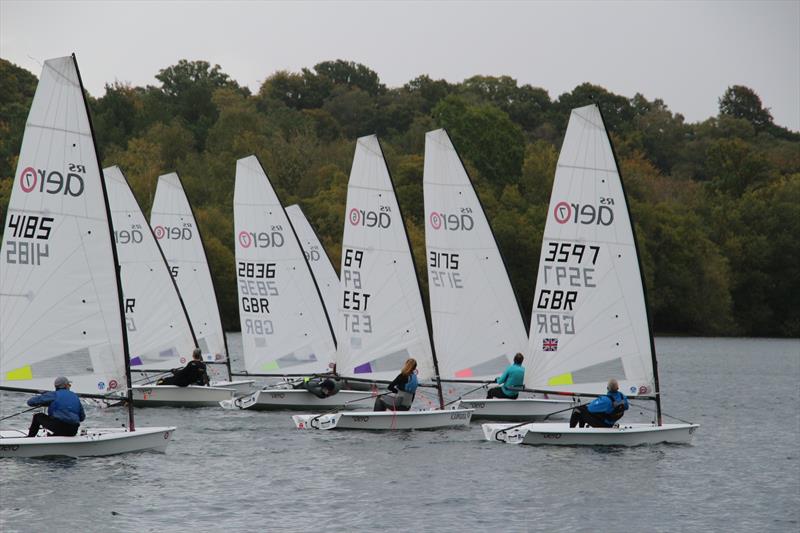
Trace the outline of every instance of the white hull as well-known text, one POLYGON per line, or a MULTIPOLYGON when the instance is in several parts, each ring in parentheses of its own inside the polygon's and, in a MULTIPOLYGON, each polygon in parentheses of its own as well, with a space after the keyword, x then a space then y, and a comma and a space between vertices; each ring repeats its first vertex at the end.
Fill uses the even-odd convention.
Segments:
POLYGON ((368 409, 374 405, 374 397, 363 391, 340 391, 335 395, 325 398, 319 398, 305 390, 299 389, 264 389, 246 396, 220 402, 221 406, 228 409, 273 410, 300 410, 329 409, 368 409))
MULTIPOLYGON (((542 419, 550 414, 578 404, 570 400, 562 400, 538 398, 519 398, 515 400, 505 399, 462 399, 458 405, 463 408, 474 409, 473 419, 512 420, 517 420, 521 421, 542 419)), ((565 418, 569 416, 569 410, 549 417, 551 421, 565 418)))
POLYGON ((174 385, 154 385, 150 386, 132 386, 134 404, 138 407, 167 406, 192 407, 217 406, 221 401, 234 398, 235 389, 214 387, 196 386, 179 387, 174 385))
POLYGON ((255 384, 255 380, 238 380, 234 381, 211 381, 211 387, 230 389, 234 390, 234 394, 237 396, 243 396, 251 393, 255 384))
POLYGON ((666 424, 659 426, 648 424, 624 424, 617 428, 570 428, 568 423, 533 423, 505 431, 514 424, 482 424, 485 439, 513 444, 579 446, 634 446, 664 443, 677 444, 687 444, 691 442, 694 432, 700 426, 696 424, 666 424))
POLYGON ((24 433, 17 431, 0 431, 0 457, 36 457, 59 456, 78 457, 103 456, 142 451, 153 451, 164 452, 176 427, 143 427, 131 432, 124 428, 90 428, 73 437, 40 437, 28 438, 18 436, 24 433))
POLYGON ((472 409, 448 409, 446 410, 416 411, 385 411, 381 412, 367 411, 362 411, 314 415, 296 415, 292 417, 297 429, 335 429, 394 430, 433 429, 468 426, 473 413, 472 409))

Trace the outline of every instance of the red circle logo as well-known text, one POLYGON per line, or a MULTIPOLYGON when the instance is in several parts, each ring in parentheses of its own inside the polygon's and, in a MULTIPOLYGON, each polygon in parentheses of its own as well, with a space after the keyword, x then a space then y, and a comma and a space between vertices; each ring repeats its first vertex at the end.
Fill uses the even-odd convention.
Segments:
POLYGON ((240 244, 243 248, 249 248, 252 244, 252 238, 249 233, 245 232, 246 231, 241 231, 238 236, 238 240, 240 244))
POLYGON ((164 227, 159 225, 154 228, 154 233, 157 239, 161 239, 165 236, 166 232, 164 227))
POLYGON ((354 225, 358 225, 360 222, 361 217, 360 213, 357 208, 352 208, 349 214, 349 219, 351 224, 354 225))
POLYGON ((643 385, 639 387, 639 394, 642 395, 647 394, 648 392, 648 387, 643 385))
POLYGON ((437 230, 441 228, 443 216, 439 213, 434 211, 430 213, 429 220, 432 228, 437 230))
POLYGON ((108 388, 111 390, 117 389, 118 383, 117 381, 112 379, 112 380, 109 381, 108 388))
POLYGON ((181 356, 180 361, 182 364, 186 363, 186 358, 181 356))
POLYGON ((37 184, 38 180, 36 170, 32 167, 26 167, 22 172, 20 176, 20 186, 23 191, 27 193, 31 192, 37 184))
POLYGON ((563 224, 569 221, 572 216, 572 207, 566 202, 562 201, 555 205, 554 212, 553 212, 555 219, 559 224, 563 224))

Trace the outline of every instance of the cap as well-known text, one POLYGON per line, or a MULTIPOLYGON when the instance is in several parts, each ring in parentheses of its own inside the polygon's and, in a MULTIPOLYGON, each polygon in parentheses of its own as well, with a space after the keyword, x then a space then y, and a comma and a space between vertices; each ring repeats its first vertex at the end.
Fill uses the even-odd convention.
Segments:
POLYGON ((61 376, 62 377, 57 377, 54 382, 54 384, 55 388, 59 388, 64 387, 69 384, 71 384, 71 382, 67 377, 61 376))

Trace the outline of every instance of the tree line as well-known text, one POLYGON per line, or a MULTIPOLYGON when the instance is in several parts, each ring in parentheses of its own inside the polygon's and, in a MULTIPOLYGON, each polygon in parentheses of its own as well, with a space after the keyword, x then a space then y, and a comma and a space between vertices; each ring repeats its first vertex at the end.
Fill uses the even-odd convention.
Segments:
MULTIPOLYGON (((524 313, 531 309, 543 229, 558 154, 571 109, 594 102, 601 107, 616 150, 638 236, 655 330, 660 333, 711 335, 800 336, 800 134, 777 125, 757 94, 747 87, 731 85, 719 99, 719 115, 691 124, 659 99, 650 101, 640 94, 627 98, 586 82, 553 99, 545 90, 506 77, 474 76, 457 84, 421 74, 401 87, 387 88, 372 69, 357 63, 340 60, 322 62, 299 72, 278 71, 267 77, 255 95, 209 62, 183 60, 156 73, 157 84, 141 87, 117 82, 106 85, 103 97, 88 97, 103 166, 118 164, 126 174, 145 213, 149 214, 158 175, 178 171, 201 226, 226 329, 239 329, 234 266, 232 204, 235 160, 256 153, 285 205, 299 203, 320 236, 338 271, 348 176, 357 136, 379 134, 404 212, 422 283, 426 284, 422 184, 424 132, 445 126, 466 164, 494 230, 524 313)), ((33 74, 0 58, 0 217, 5 218, 25 122, 38 79, 33 74)))

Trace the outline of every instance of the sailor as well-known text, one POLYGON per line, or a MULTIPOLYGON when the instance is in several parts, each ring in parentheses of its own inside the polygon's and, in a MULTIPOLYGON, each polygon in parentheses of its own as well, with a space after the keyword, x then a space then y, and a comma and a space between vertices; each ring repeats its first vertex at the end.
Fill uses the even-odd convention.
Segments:
POLYGON ((341 388, 341 384, 339 382, 329 378, 314 378, 305 380, 304 387, 307 391, 321 399, 323 399, 337 394, 341 388))
POLYGON ((396 411, 408 411, 413 403, 415 392, 418 386, 418 382, 416 374, 417 364, 416 360, 412 358, 407 358, 400 373, 387 387, 392 394, 384 394, 377 397, 374 406, 374 411, 385 411, 387 408, 396 411))
POLYGON ((184 367, 180 369, 171 369, 173 375, 158 380, 157 385, 176 385, 180 387, 185 387, 191 385, 209 386, 210 380, 207 371, 207 366, 202 360, 202 351, 197 347, 193 352, 191 361, 184 367))
POLYGON ((48 406, 47 414, 37 412, 33 417, 29 430, 28 437, 36 437, 40 428, 43 427, 51 432, 54 436, 75 436, 78 431, 80 424, 85 418, 85 412, 78 396, 70 390, 71 384, 68 377, 56 377, 54 384, 55 390, 27 399, 27 405, 34 407, 41 406, 48 406))
POLYGON ((522 365, 524 357, 521 353, 517 353, 514 357, 513 364, 509 366, 500 377, 496 378, 495 382, 502 386, 490 388, 487 394, 487 399, 497 398, 504 399, 517 399, 520 390, 524 385, 524 379, 525 371, 522 365))
POLYGON ((629 407, 628 401, 625 395, 619 391, 619 385, 617 380, 612 378, 608 382, 606 395, 598 397, 587 405, 583 405, 573 410, 570 422, 570 427, 576 427, 576 425, 582 428, 586 425, 597 428, 607 428, 614 427, 615 425, 629 407))

